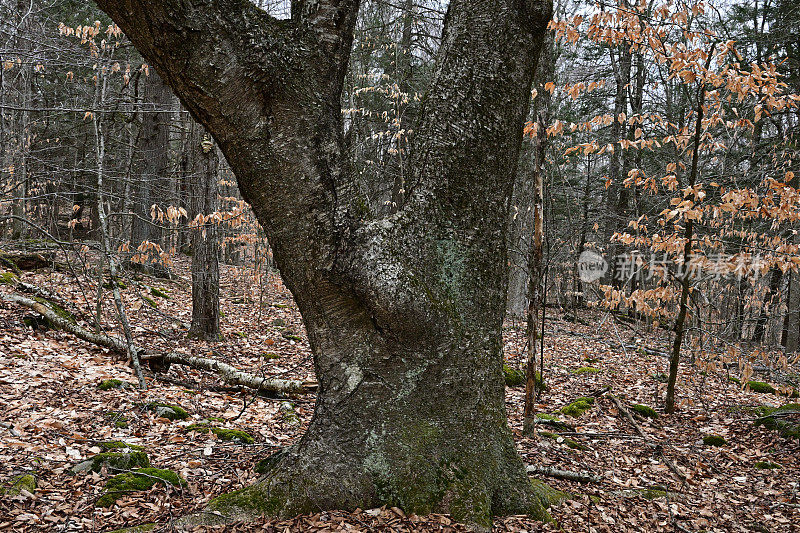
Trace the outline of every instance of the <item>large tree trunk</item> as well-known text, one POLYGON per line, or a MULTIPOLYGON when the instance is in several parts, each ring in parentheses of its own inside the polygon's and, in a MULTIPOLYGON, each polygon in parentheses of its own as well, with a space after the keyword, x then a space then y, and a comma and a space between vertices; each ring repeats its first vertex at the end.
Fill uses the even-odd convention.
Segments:
POLYGON ((415 136, 404 206, 388 218, 360 220, 343 149, 340 97, 359 2, 352 0, 295 1, 291 21, 277 21, 245 1, 99 0, 99 4, 123 29, 143 55, 151 61, 187 107, 215 138, 237 177, 241 191, 267 233, 278 266, 301 311, 312 348, 319 389, 314 417, 300 443, 284 454, 262 482, 239 493, 219 498, 210 506, 228 518, 274 514, 285 516, 327 508, 369 508, 388 503, 412 512, 449 511, 457 518, 488 527, 492 513, 545 513, 534 493, 507 426, 502 375, 502 327, 507 279, 505 230, 516 159, 536 61, 551 9, 546 0, 453 1, 449 7, 433 82, 415 136))

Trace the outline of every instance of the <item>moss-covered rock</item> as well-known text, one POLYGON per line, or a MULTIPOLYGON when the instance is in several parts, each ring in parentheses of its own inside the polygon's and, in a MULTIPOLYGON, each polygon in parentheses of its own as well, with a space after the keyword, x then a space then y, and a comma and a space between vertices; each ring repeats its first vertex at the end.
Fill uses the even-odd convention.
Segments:
POLYGON ((106 379, 98 382, 97 388, 102 391, 107 391, 113 389, 120 389, 127 388, 131 385, 124 381, 117 379, 106 379))
POLYGON ((708 446, 717 447, 721 447, 727 445, 727 441, 724 437, 717 435, 706 435, 702 438, 704 445, 708 446))
POLYGON ((157 484, 160 484, 177 487, 183 487, 187 486, 186 481, 177 474, 169 470, 158 469, 154 468, 141 468, 133 471, 119 474, 109 479, 105 487, 106 492, 97 502, 97 506, 102 507, 110 507, 120 498, 126 494, 133 492, 148 490, 157 484))
POLYGON ((104 441, 95 443, 95 445, 101 448, 104 452, 111 451, 121 451, 125 450, 138 451, 144 451, 144 447, 140 445, 132 444, 121 441, 115 440, 113 441, 104 441))
POLYGON ((188 412, 179 406, 163 402, 155 401, 156 402, 151 402, 145 405, 145 409, 155 412, 158 417, 162 417, 172 421, 177 420, 183 420, 188 418, 189 416, 188 412))
POLYGON ((754 392, 768 394, 775 394, 776 390, 773 386, 769 384, 764 382, 754 381, 749 381, 745 384, 747 388, 754 392))
POLYGON ((276 353, 272 352, 263 352, 259 355, 264 358, 270 360, 272 360, 280 358, 280 355, 276 353))
POLYGON ((573 374, 595 374, 600 373, 600 369, 593 367, 587 366, 583 366, 576 369, 569 371, 573 374))
POLYGON ((31 474, 22 474, 24 475, 19 475, 13 478, 9 486, 5 489, 4 493, 8 496, 17 496, 21 494, 23 490, 32 494, 35 492, 37 484, 35 476, 31 474))
POLYGON ((252 436, 246 432, 239 430, 213 427, 207 423, 198 423, 186 426, 185 431, 190 432, 197 432, 206 434, 213 433, 221 440, 248 444, 252 444, 254 440, 252 436))
POLYGON ((12 272, 5 271, 0 273, 0 284, 6 284, 11 285, 16 284, 17 279, 18 279, 17 275, 12 272))
POLYGON ((251 444, 255 441, 252 436, 246 432, 241 430, 219 428, 215 428, 211 430, 220 440, 247 444, 251 444))
POLYGON ((758 461, 753 465, 757 469, 779 469, 783 467, 779 464, 775 463, 771 461, 767 460, 768 461, 758 461))
POLYGON ((594 402, 594 398, 590 397, 581 397, 566 405, 559 410, 562 414, 576 418, 581 416, 593 406, 594 402))
POLYGON ((630 407, 633 411, 643 417, 648 418, 655 419, 659 417, 658 413, 652 408, 648 406, 641 404, 634 404, 630 407))
POLYGON ((778 408, 764 407, 760 408, 758 413, 759 417, 753 422, 757 426, 763 426, 769 429, 777 430, 780 435, 785 438, 795 438, 800 440, 800 404, 794 403, 790 403, 778 408))
POLYGON ((73 473, 86 472, 100 472, 104 466, 111 471, 121 471, 150 467, 150 462, 146 453, 142 451, 121 452, 107 451, 98 454, 88 459, 77 464, 71 469, 73 473))

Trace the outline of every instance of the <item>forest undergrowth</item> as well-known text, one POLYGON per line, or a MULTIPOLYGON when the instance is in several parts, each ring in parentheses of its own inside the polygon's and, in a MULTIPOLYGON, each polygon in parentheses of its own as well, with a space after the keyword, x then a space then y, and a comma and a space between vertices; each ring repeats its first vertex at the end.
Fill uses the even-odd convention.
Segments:
MULTIPOLYGON (((507 386, 507 411, 518 449, 527 465, 584 473, 598 479, 584 483, 539 475, 544 482, 572 496, 550 508, 555 523, 546 525, 521 517, 497 517, 497 531, 737 531, 790 532, 800 527, 800 441, 753 423, 768 409, 799 401, 773 394, 755 392, 735 382, 740 376, 738 364, 722 365, 732 347, 709 344, 692 365, 688 353, 679 371, 679 411, 667 417, 662 410, 670 333, 663 330, 647 332, 644 324, 620 320, 599 310, 581 310, 576 316, 549 307, 545 329, 544 379, 547 386, 536 405, 542 423, 534 438, 522 437, 523 385, 507 386), (564 409, 580 397, 593 397, 580 410, 564 409)), ((313 414, 314 397, 266 398, 224 386, 215 376, 176 365, 159 374, 148 373, 148 390, 135 389, 136 378, 122 356, 32 322, 28 310, 3 302, 0 309, 0 481, 7 492, 0 500, 0 531, 107 531, 141 524, 145 530, 170 531, 173 519, 202 509, 214 497, 257 481, 256 462, 299 439, 313 414), (72 473, 74 466, 103 452, 115 441, 142 447, 152 468, 171 470, 187 481, 185 487, 156 483, 148 490, 120 494, 113 507, 96 507, 114 470, 104 463, 94 471, 72 473), (171 416, 180 410, 152 408, 153 402, 183 408, 188 418, 171 416)), ((131 279, 122 290, 137 344, 152 350, 175 351, 215 358, 257 375, 314 380, 311 356, 298 310, 277 275, 270 275, 260 298, 252 296, 251 281, 235 267, 223 266, 221 280, 222 340, 213 344, 185 339, 191 311, 191 292, 187 265, 177 261, 177 280, 131 279)), ((283 520, 270 519, 209 529, 231 531, 464 531, 445 515, 409 516, 394 508, 320 513, 283 520)), ((90 328, 95 292, 82 293, 67 272, 42 271, 23 273, 22 280, 54 291, 78 309, 77 319, 90 328)), ((508 322, 505 331, 505 358, 509 369, 524 365, 525 324, 508 322)), ((769 356, 742 345, 737 350, 742 361, 758 353, 755 368, 769 367, 769 356)), ((108 290, 103 322, 110 329, 116 322, 108 290)), ((776 375, 764 369, 754 379, 778 385, 776 375)), ((782 374, 780 380, 798 380, 796 374, 782 374)), ((0 292, 9 293, 13 287, 0 283, 0 292)))

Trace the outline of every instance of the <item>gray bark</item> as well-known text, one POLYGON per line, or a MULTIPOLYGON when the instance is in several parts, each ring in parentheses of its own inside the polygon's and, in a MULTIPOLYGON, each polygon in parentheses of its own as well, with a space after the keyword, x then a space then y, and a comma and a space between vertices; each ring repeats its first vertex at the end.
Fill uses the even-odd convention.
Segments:
POLYGON ((549 1, 492 0, 477 5, 463 0, 450 3, 431 88, 424 104, 409 167, 407 194, 403 207, 385 219, 359 220, 343 145, 340 99, 358 5, 354 0, 293 1, 292 20, 278 21, 245 1, 98 0, 218 143, 236 175, 241 191, 265 229, 286 286, 293 292, 307 329, 320 386, 315 413, 305 436, 256 486, 214 500, 210 507, 229 519, 268 514, 286 516, 328 508, 370 508, 388 503, 419 514, 438 510, 486 528, 494 512, 544 514, 542 503, 534 494, 507 427, 502 374, 502 328, 507 280, 505 231, 517 155, 536 61, 551 9, 549 1))
MULTIPOLYGON (((219 335, 219 260, 220 248, 218 223, 211 221, 198 226, 192 230, 192 320, 188 335, 208 340, 216 340, 219 335)), ((192 164, 192 171, 190 177, 190 217, 194 220, 199 215, 210 215, 218 210, 218 176, 219 160, 216 146, 200 125, 193 122, 189 139, 192 164)))

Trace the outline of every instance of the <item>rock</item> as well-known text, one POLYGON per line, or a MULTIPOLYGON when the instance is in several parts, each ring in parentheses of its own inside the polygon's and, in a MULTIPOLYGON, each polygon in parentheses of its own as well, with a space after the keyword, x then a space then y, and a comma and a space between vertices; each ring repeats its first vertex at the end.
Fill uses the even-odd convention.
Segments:
POLYGON ((105 487, 106 492, 97 502, 97 506, 102 507, 110 507, 120 498, 128 493, 148 490, 157 484, 160 484, 177 487, 187 487, 186 481, 177 474, 169 470, 165 470, 153 468, 140 468, 131 472, 127 472, 119 474, 109 479, 105 487))
POLYGON ((285 401, 280 404, 279 410, 284 423, 289 427, 293 428, 301 425, 301 421, 293 406, 291 402, 285 401))
POLYGON ((11 497, 20 495, 24 490, 32 495, 35 491, 37 485, 35 476, 31 474, 25 474, 15 477, 9 487, 4 491, 6 495, 11 497))
POLYGON ((95 444, 99 447, 104 451, 112 451, 112 450, 121 452, 128 451, 144 451, 144 446, 132 444, 121 441, 103 441, 95 444))
POLYGON ((184 430, 188 432, 213 433, 221 440, 247 444, 251 444, 255 441, 252 436, 246 432, 239 430, 213 427, 207 423, 190 424, 184 430))
POLYGON ((124 381, 117 379, 108 379, 98 382, 97 388, 102 391, 107 391, 113 389, 122 389, 130 387, 130 384, 124 381))
POLYGON ((658 418, 658 414, 655 410, 648 406, 640 404, 634 404, 630 407, 633 411, 643 417, 648 418, 654 419, 658 418))
POLYGON ((703 443, 707 446, 717 447, 721 447, 727 445, 727 441, 724 437, 717 435, 707 435, 702 438, 703 443))
POLYGON ((188 412, 179 406, 170 404, 164 402, 154 401, 145 405, 145 409, 155 412, 158 417, 162 417, 172 421, 177 420, 183 420, 188 418, 189 416, 188 412))
POLYGON ((88 472, 100 472, 104 466, 111 471, 123 471, 142 467, 150 467, 150 462, 146 453, 142 451, 131 451, 130 453, 110 452, 102 452, 76 465, 71 469, 73 473, 88 472))
POLYGON ((768 394, 775 394, 776 390, 773 386, 769 384, 764 382, 754 381, 749 381, 745 384, 747 388, 754 392, 768 394))
POLYGON ((758 412, 760 416, 754 421, 755 426, 763 426, 769 429, 777 430, 780 435, 785 438, 795 438, 800 440, 800 404, 794 403, 790 403, 778 408, 764 407, 760 408, 758 412))
POLYGON ((565 415, 576 418, 582 416, 587 410, 591 409, 595 401, 593 397, 581 397, 561 408, 560 412, 565 415))

